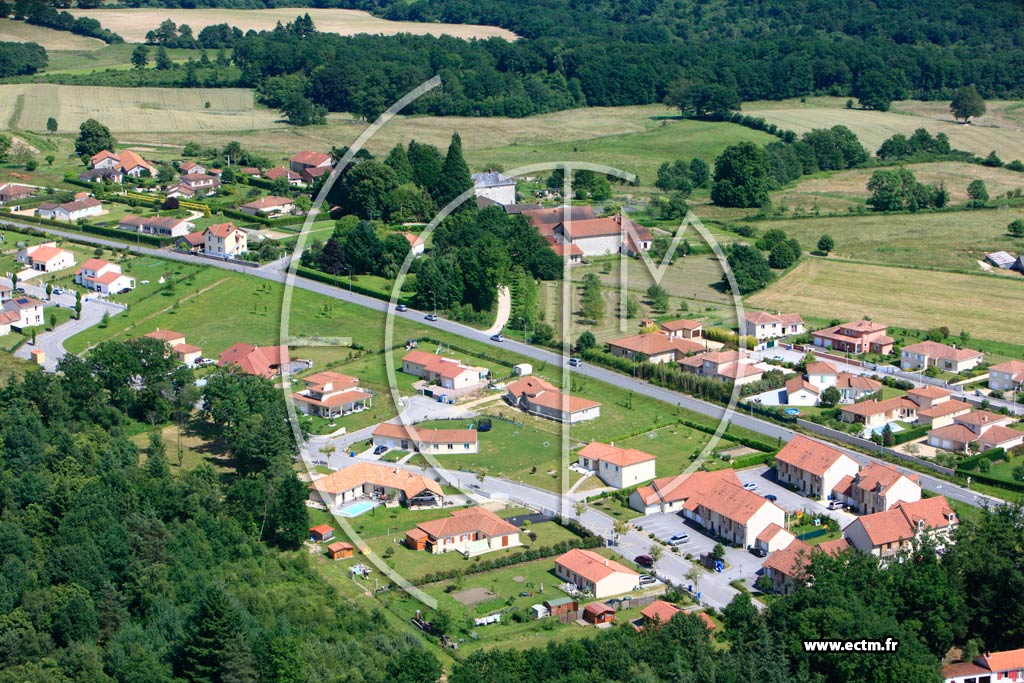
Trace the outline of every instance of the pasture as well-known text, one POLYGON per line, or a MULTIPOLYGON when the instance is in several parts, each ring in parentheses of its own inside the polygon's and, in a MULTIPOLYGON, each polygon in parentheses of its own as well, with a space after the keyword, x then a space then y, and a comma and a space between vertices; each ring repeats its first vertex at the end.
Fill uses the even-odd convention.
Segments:
POLYGON ((104 47, 105 43, 98 39, 74 34, 67 32, 29 24, 23 21, 17 21, 5 18, 0 20, 0 41, 11 42, 34 42, 44 47, 47 51, 62 50, 98 50, 104 47))
POLYGON ((896 265, 928 266, 977 272, 981 270, 978 261, 983 260, 985 253, 1001 250, 1016 253, 1022 249, 1021 240, 1012 238, 1006 234, 1007 225, 1015 219, 1024 218, 1024 209, 1002 209, 932 213, 904 214, 897 216, 877 215, 761 221, 753 224, 762 232, 775 228, 781 229, 800 242, 805 251, 814 250, 820 236, 826 233, 832 236, 836 244, 833 256, 896 265))
MULTIPOLYGON (((870 194, 866 187, 871 176, 877 169, 857 169, 802 179, 795 186, 773 193, 772 202, 774 206, 807 211, 845 211, 852 207, 865 206, 870 194)), ((976 179, 984 180, 990 197, 996 197, 1024 185, 1024 176, 1015 171, 960 162, 939 162, 907 165, 919 182, 928 185, 943 185, 950 194, 951 204, 962 204, 968 202, 967 187, 970 182, 976 179)))
POLYGON ((916 129, 923 127, 934 135, 942 131, 948 136, 952 147, 984 156, 994 149, 1006 161, 1024 158, 1024 135, 1014 102, 993 101, 987 103, 989 113, 977 121, 967 125, 954 122, 948 108, 948 101, 928 102, 910 101, 894 102, 889 112, 845 108, 846 98, 830 97, 809 98, 805 101, 789 100, 774 102, 757 101, 743 104, 743 114, 764 118, 768 122, 801 134, 812 129, 828 127, 838 124, 845 125, 855 133, 870 153, 874 154, 884 140, 899 132, 908 136, 916 129))
POLYGON ((467 39, 497 37, 514 40, 515 34, 505 29, 488 26, 415 22, 395 22, 375 17, 364 11, 340 9, 306 8, 284 8, 249 10, 223 9, 181 9, 147 8, 143 9, 74 9, 69 11, 76 17, 87 16, 99 20, 104 27, 120 35, 128 42, 143 42, 147 32, 153 30, 165 19, 190 26, 196 35, 207 26, 226 23, 244 30, 271 30, 279 23, 285 24, 308 12, 318 30, 342 35, 369 34, 389 35, 403 33, 423 35, 448 35, 467 39))
POLYGON ((810 257, 768 288, 747 298, 748 305, 761 309, 791 311, 822 321, 837 319, 848 320, 870 315, 876 321, 896 326, 923 329, 945 325, 954 331, 966 330, 977 338, 1016 343, 1019 339, 1019 321, 1024 318, 1024 283, 1015 278, 928 271, 817 258, 810 257))

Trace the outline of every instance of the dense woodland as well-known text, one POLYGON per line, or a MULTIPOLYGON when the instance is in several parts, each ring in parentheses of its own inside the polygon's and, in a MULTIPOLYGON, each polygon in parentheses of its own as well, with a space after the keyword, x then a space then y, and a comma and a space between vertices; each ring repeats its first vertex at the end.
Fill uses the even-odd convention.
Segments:
POLYGON ((164 358, 163 346, 146 339, 129 343, 103 342, 83 359, 67 356, 56 375, 34 370, 0 390, 0 680, 4 683, 227 682, 382 681, 433 682, 440 672, 436 659, 411 635, 386 629, 382 615, 347 602, 310 569, 307 553, 280 552, 296 548, 306 534, 305 488, 291 469, 292 442, 281 393, 265 380, 227 373, 214 375, 205 390, 206 410, 202 415, 186 416, 196 398, 189 371, 164 358), (206 463, 189 470, 176 466, 177 445, 151 436, 142 452, 125 435, 140 426, 139 419, 219 434, 231 457, 229 473, 220 473, 206 463), (411 670, 398 664, 410 659, 423 665, 411 670))

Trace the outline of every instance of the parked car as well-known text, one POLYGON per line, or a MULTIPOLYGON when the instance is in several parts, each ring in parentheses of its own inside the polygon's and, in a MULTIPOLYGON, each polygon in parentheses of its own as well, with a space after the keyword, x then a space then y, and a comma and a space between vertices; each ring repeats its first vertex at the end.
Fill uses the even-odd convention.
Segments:
POLYGON ((490 337, 490 340, 496 342, 502 342, 504 341, 504 337, 500 334, 495 334, 490 337))
POLYGON ((569 361, 569 365, 573 367, 581 367, 583 363, 583 361, 579 358, 570 358, 569 361))
POLYGON ((195 365, 198 367, 203 367, 211 365, 217 362, 211 358, 201 358, 196 361, 195 365))
POLYGON ((52 289, 52 293, 55 295, 59 295, 64 293, 63 289, 59 287, 52 289))
POLYGON ((406 312, 408 309, 406 305, 402 304, 397 304, 395 310, 398 312, 406 312))
POLYGON ((652 585, 657 583, 657 579, 651 575, 645 574, 641 574, 639 577, 639 583, 640 587, 652 585))
POLYGON ((431 313, 426 315, 425 318, 428 321, 432 321, 430 322, 437 321, 439 317, 435 314, 431 313))
POLYGON ((687 542, 690 538, 688 533, 681 533, 671 537, 668 542, 670 546, 676 546, 681 545, 687 542))
POLYGON ((749 491, 752 491, 757 488, 757 486, 756 482, 749 482, 743 484, 743 488, 749 491))
POLYGON ((757 557, 762 558, 767 557, 768 553, 764 548, 755 546, 750 548, 750 552, 757 557))
POLYGON ((777 501, 777 496, 773 494, 765 494, 764 497, 767 500, 773 502, 777 501))
POLYGON ((373 455, 381 455, 385 453, 388 449, 388 447, 384 445, 379 445, 373 449, 373 455))
POLYGON ((841 501, 833 500, 828 503, 827 509, 832 510, 841 510, 846 506, 841 501))
POLYGON ((634 562, 640 566, 649 568, 654 566, 654 562, 653 558, 649 555, 639 555, 634 558, 634 562))

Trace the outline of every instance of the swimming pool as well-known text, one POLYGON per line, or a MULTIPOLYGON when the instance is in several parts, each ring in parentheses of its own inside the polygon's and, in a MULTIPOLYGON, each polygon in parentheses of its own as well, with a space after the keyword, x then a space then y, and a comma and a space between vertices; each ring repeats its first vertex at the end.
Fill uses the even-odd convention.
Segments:
POLYGON ((373 501, 363 500, 350 505, 340 510, 338 514, 343 517, 350 518, 357 517, 375 507, 375 503, 373 501))

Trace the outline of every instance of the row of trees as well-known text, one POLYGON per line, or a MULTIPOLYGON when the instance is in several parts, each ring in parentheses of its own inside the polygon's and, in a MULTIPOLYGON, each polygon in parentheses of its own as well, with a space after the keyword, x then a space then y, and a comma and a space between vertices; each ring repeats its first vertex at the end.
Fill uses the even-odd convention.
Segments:
POLYGON ((19 43, 15 42, 0 42, 0 77, 7 77, 33 74, 48 65, 48 58, 45 48, 34 42, 19 43))
POLYGON ((46 0, 16 0, 13 5, 0 1, 0 17, 12 16, 16 19, 24 19, 27 23, 99 39, 109 44, 124 43, 122 37, 102 27, 99 21, 91 17, 76 17, 66 11, 58 11, 58 7, 64 7, 68 5, 47 2, 46 0))

